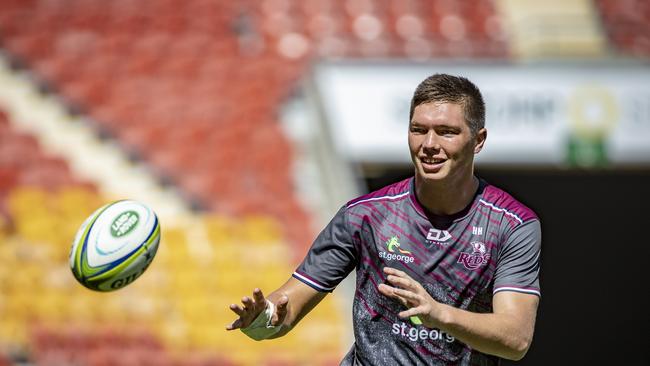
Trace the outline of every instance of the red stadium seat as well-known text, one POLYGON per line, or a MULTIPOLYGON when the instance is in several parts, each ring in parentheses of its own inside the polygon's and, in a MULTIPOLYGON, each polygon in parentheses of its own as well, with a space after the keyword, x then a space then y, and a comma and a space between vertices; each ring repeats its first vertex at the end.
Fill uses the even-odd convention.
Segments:
POLYGON ((650 37, 646 36, 650 33, 650 5, 645 1, 636 1, 638 0, 626 1, 598 0, 595 5, 600 9, 600 13, 605 30, 615 48, 623 53, 639 57, 646 58, 650 56, 650 37))

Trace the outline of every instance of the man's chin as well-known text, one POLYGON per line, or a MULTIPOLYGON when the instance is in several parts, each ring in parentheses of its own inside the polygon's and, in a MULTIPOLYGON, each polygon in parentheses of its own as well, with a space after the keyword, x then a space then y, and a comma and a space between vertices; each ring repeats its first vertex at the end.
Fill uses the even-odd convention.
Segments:
POLYGON ((433 172, 427 171, 420 169, 419 168, 418 173, 418 174, 423 181, 427 181, 432 182, 441 181, 445 179, 447 175, 445 171, 441 170, 440 170, 433 172))

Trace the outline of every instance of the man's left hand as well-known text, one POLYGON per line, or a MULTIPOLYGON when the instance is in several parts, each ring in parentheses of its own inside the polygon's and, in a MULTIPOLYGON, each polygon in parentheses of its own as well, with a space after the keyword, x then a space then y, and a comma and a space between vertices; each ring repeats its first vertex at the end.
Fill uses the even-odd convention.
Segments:
POLYGON ((433 328, 440 328, 440 318, 441 304, 434 300, 427 292, 420 283, 416 281, 404 272, 390 267, 384 267, 384 272, 387 276, 387 280, 392 286, 385 284, 380 284, 378 287, 379 292, 386 296, 397 300, 404 305, 407 309, 398 314, 401 318, 405 318, 417 317, 426 327, 433 328))

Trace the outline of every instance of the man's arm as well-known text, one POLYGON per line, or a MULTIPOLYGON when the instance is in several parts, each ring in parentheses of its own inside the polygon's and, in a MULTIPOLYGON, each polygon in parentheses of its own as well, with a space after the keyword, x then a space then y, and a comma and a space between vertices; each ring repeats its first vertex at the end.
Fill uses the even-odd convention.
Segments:
POLYGON ((285 284, 265 298, 260 289, 255 289, 252 298, 246 297, 242 298, 242 305, 231 304, 230 309, 240 317, 225 327, 227 330, 244 329, 246 334, 253 339, 264 339, 280 337, 288 332, 310 311, 344 278, 354 269, 358 260, 356 250, 355 241, 350 233, 350 226, 347 222, 346 208, 344 205, 315 240, 307 255, 294 274, 299 277, 312 277, 305 283, 292 276, 285 284), (306 283, 310 282, 314 284, 313 288, 306 283), (263 317, 257 317, 264 311, 263 317))
POLYGON ((506 291, 498 292, 493 297, 493 313, 475 313, 460 309, 435 301, 418 282, 414 280, 402 271, 387 267, 383 269, 391 286, 379 284, 379 291, 384 295, 400 301, 407 309, 398 314, 403 318, 418 317, 424 325, 430 328, 438 328, 452 335, 460 341, 481 352, 513 360, 519 360, 525 355, 531 343, 533 335, 539 297, 532 295, 506 291))
POLYGON ((287 333, 307 314, 325 297, 327 293, 317 291, 292 277, 282 286, 265 298, 261 290, 257 288, 253 291, 253 297, 251 298, 246 296, 242 298, 242 305, 235 304, 231 304, 229 308, 240 317, 230 324, 226 326, 226 330, 231 330, 248 327, 259 315, 263 311, 268 307, 267 300, 271 302, 275 305, 275 311, 271 318, 271 326, 281 326, 281 330, 269 337, 269 339, 281 337, 287 333))

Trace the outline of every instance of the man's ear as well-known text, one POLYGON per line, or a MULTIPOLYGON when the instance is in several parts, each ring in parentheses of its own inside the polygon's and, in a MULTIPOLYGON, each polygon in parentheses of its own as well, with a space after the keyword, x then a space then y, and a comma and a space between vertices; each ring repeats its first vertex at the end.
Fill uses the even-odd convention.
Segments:
POLYGON ((487 132, 486 128, 481 128, 483 129, 479 130, 475 138, 475 142, 474 153, 477 154, 481 151, 487 138, 487 132))

